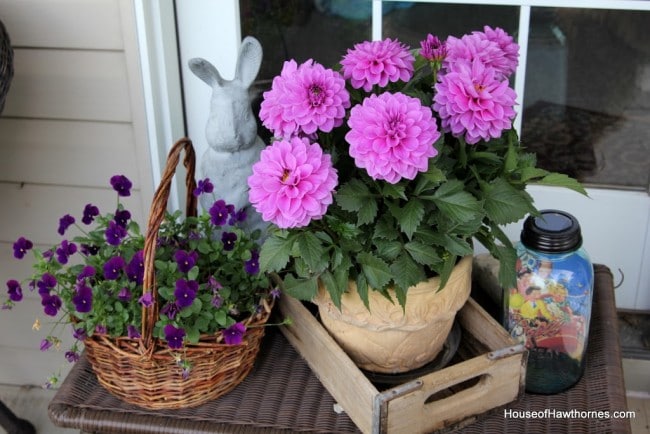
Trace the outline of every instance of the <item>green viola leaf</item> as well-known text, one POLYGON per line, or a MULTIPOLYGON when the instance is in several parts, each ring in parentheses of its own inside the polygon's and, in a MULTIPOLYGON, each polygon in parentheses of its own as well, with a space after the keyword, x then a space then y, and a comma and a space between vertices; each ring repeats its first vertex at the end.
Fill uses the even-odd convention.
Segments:
POLYGON ((489 218, 497 224, 502 225, 516 222, 529 213, 533 213, 536 211, 532 204, 532 199, 525 191, 517 189, 500 177, 491 183, 482 185, 483 190, 484 206, 489 218))

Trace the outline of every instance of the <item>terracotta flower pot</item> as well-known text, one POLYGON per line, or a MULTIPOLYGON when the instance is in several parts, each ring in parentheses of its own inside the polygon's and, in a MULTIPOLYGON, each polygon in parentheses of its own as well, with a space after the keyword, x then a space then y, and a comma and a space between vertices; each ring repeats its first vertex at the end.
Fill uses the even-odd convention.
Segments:
POLYGON ((469 297, 471 286, 472 255, 465 257, 457 264, 444 288, 439 291, 439 278, 435 277, 408 289, 406 307, 404 311, 397 301, 393 293, 394 304, 376 291, 370 291, 370 311, 366 308, 356 290, 356 284, 351 280, 348 292, 342 295, 341 311, 333 303, 327 291, 321 286, 314 302, 318 305, 322 323, 343 349, 360 368, 369 371, 385 373, 399 373, 418 368, 433 360, 441 350, 453 324, 456 313, 464 304, 469 297))

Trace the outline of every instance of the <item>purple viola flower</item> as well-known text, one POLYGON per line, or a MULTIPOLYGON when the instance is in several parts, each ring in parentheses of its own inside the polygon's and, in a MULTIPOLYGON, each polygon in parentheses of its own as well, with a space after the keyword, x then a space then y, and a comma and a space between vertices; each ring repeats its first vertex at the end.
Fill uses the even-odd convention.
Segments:
POLYGON ((165 339, 167 342, 170 349, 179 349, 183 347, 183 340, 186 334, 185 330, 182 328, 177 328, 171 324, 167 324, 164 328, 165 339))
POLYGON ((89 203, 85 205, 83 212, 82 222, 87 225, 91 224, 94 220, 95 217, 99 215, 99 211, 98 207, 89 203))
POLYGON ((73 328, 72 333, 73 338, 78 340, 82 341, 87 337, 86 332, 84 328, 73 328))
POLYGON ((62 301, 57 295, 53 294, 47 294, 42 297, 41 302, 44 309, 44 313, 49 316, 56 316, 58 312, 62 305, 62 301))
POLYGON ((180 311, 181 309, 178 305, 177 303, 168 302, 161 310, 160 313, 166 316, 171 320, 174 320, 180 311))
POLYGON ((108 334, 107 333, 107 329, 106 325, 101 324, 97 324, 95 328, 95 333, 102 335, 108 334))
POLYGON ((247 217, 246 209, 242 208, 232 214, 228 222, 229 225, 233 226, 238 223, 246 221, 247 217))
POLYGON ((132 339, 137 339, 141 337, 141 335, 139 329, 133 325, 127 325, 127 336, 132 339))
POLYGON ((61 243, 60 247, 56 249, 57 260, 61 265, 67 264, 69 257, 73 255, 77 251, 77 247, 75 243, 71 243, 64 239, 61 243))
POLYGON ((197 186, 193 191, 193 195, 197 197, 201 195, 203 193, 212 193, 214 190, 214 186, 211 181, 207 178, 203 179, 205 180, 199 180, 197 186))
POLYGON ((77 277, 77 281, 82 281, 87 278, 92 277, 94 277, 96 272, 94 267, 92 266, 86 265, 88 266, 84 266, 84 267, 77 277))
POLYGON ((21 237, 13 244, 14 256, 17 259, 22 259, 26 254, 28 250, 32 249, 33 243, 29 240, 23 237, 21 237))
POLYGON ((49 295, 51 289, 53 289, 57 284, 56 277, 49 273, 44 273, 41 278, 36 284, 38 291, 41 296, 49 295))
POLYGON ((211 305, 217 309, 223 306, 223 300, 222 296, 217 293, 215 293, 211 301, 211 305))
POLYGON ((208 284, 211 289, 213 290, 213 292, 217 291, 223 288, 222 284, 218 281, 217 280, 214 276, 210 276, 208 280, 208 284))
POLYGON ((66 230, 73 224, 75 223, 75 219, 72 215, 67 214, 60 218, 59 223, 58 232, 60 235, 64 235, 66 230))
POLYGON ((179 279, 176 281, 174 295, 176 298, 176 303, 180 309, 190 306, 193 303, 197 293, 198 289, 198 282, 192 280, 188 281, 184 279, 179 279))
POLYGON ((119 256, 115 256, 110 259, 104 264, 103 271, 104 278, 108 280, 116 280, 119 278, 122 271, 125 266, 125 262, 123 258, 119 256))
POLYGON ((72 299, 73 304, 75 305, 75 309, 80 313, 86 313, 91 311, 92 307, 92 289, 86 285, 82 285, 77 288, 76 295, 72 299))
POLYGON ((195 265, 198 258, 198 254, 196 251, 188 252, 183 250, 179 250, 174 253, 174 258, 178 266, 179 272, 186 273, 190 271, 195 265))
POLYGON ((117 224, 119 226, 126 229, 128 225, 128 223, 131 218, 131 213, 127 210, 118 210, 120 209, 116 210, 114 216, 114 220, 117 224))
POLYGON ((130 189, 132 188, 132 184, 130 180, 126 176, 122 175, 115 175, 110 179, 110 183, 113 188, 118 194, 119 196, 126 197, 131 195, 130 189))
POLYGON ((147 308, 152 306, 153 304, 153 296, 151 292, 147 292, 137 300, 143 306, 147 308))
POLYGON ((278 288, 273 288, 275 289, 271 290, 270 294, 273 299, 277 299, 279 298, 281 294, 281 290, 278 288))
POLYGON ((19 282, 13 279, 6 282, 8 289, 8 296, 11 301, 18 302, 22 300, 23 296, 22 289, 19 282))
POLYGON ((258 273, 260 268, 259 261, 259 254, 256 250, 252 250, 254 251, 251 251, 251 259, 245 262, 244 268, 247 273, 253 275, 258 273))
POLYGON ((132 296, 131 291, 126 287, 122 287, 119 292, 117 296, 118 300, 126 302, 130 300, 132 296))
POLYGON ((80 249, 81 253, 86 256, 92 256, 96 255, 99 251, 100 249, 98 246, 85 244, 81 244, 80 249))
POLYGON ((230 251, 234 249, 236 241, 237 241, 237 236, 235 233, 229 232, 223 232, 222 235, 221 240, 226 251, 230 251))
POLYGON ((221 226, 225 225, 228 220, 228 218, 234 211, 234 206, 226 203, 224 200, 217 200, 208 211, 211 217, 211 222, 216 226, 221 226))
POLYGON ((144 271, 144 255, 143 250, 140 250, 134 254, 127 267, 126 272, 129 279, 139 285, 143 283, 144 271))
POLYGON ((78 352, 72 350, 65 352, 65 358, 68 362, 73 363, 77 362, 79 360, 80 356, 78 352))
POLYGON ((118 246, 121 242, 123 238, 127 237, 127 230, 123 227, 119 225, 116 221, 113 220, 108 223, 108 226, 105 232, 105 238, 109 245, 118 246))
POLYGON ((53 346, 53 342, 48 338, 41 339, 40 347, 40 351, 46 351, 52 347, 53 346))
POLYGON ((241 343, 246 329, 245 325, 239 322, 238 322, 223 330, 224 342, 229 345, 237 345, 241 343))

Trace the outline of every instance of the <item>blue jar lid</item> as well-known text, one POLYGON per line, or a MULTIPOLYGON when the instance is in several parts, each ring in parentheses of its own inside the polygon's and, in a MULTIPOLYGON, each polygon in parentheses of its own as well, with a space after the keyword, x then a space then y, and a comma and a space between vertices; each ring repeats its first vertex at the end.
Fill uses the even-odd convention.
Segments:
POLYGON ((572 215, 564 211, 551 209, 547 210, 541 210, 539 216, 530 216, 526 219, 521 233, 520 240, 526 247, 543 252, 552 253, 560 253, 572 251, 581 247, 582 243, 581 229, 577 219, 572 215))

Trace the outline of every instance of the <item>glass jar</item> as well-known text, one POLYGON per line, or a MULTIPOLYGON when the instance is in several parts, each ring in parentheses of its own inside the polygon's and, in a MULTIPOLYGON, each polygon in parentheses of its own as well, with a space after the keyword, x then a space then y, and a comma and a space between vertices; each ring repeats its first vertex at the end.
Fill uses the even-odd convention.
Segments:
POLYGON ((567 389, 576 383, 583 373, 591 312, 594 274, 592 263, 583 247, 580 226, 576 218, 570 214, 560 210, 541 210, 539 216, 530 216, 525 220, 520 239, 516 245, 518 257, 516 266, 518 287, 507 290, 504 299, 504 325, 513 337, 526 345, 529 353, 526 375, 526 388, 528 392, 551 394, 567 389))

